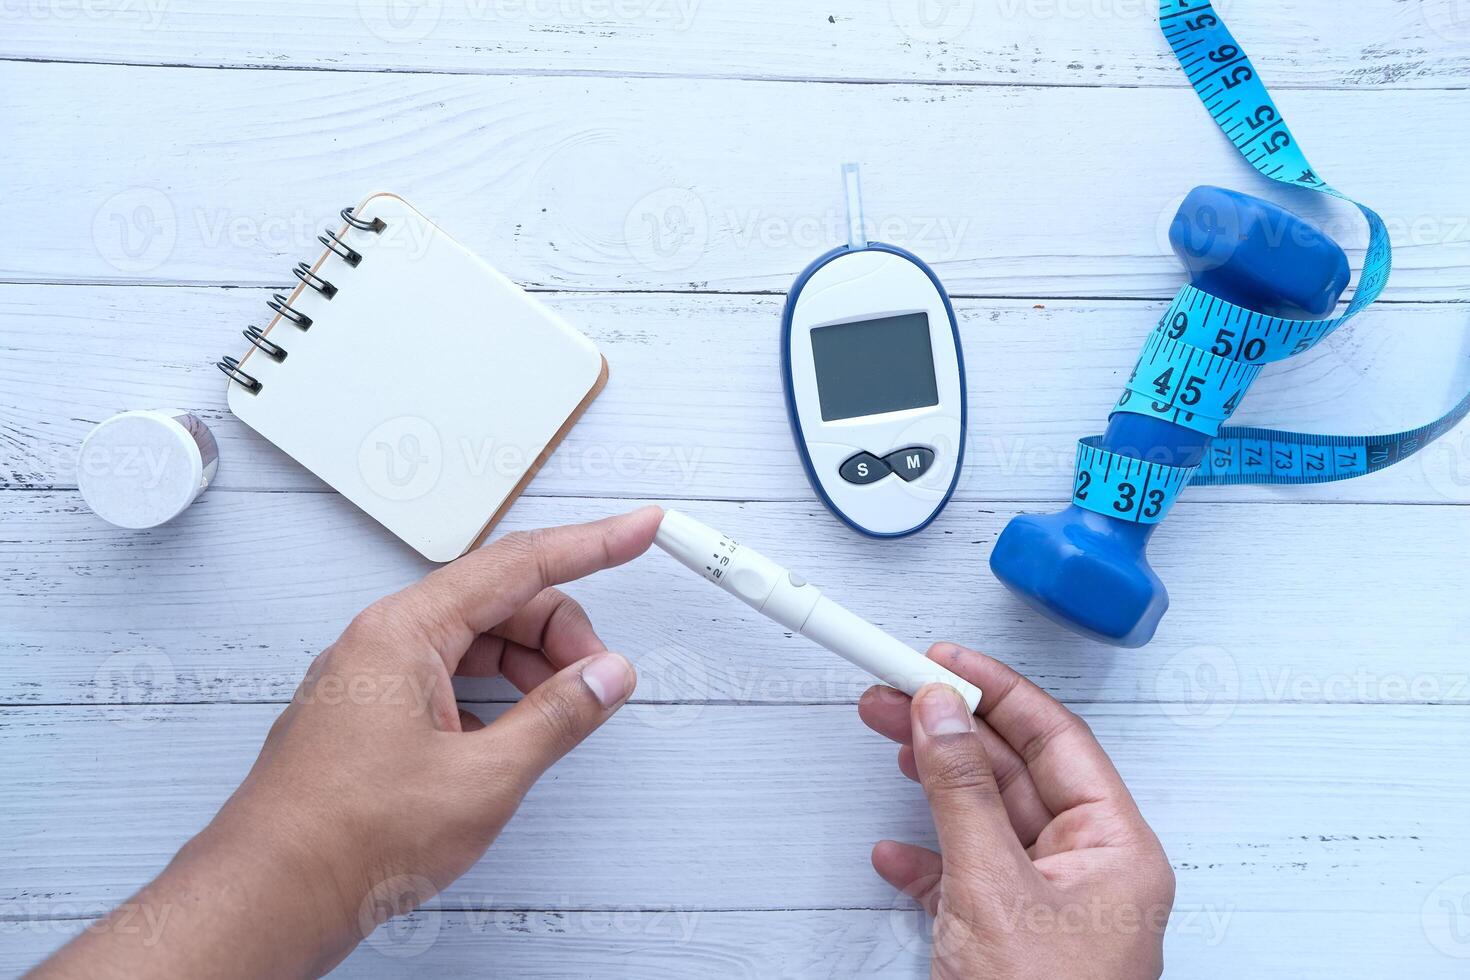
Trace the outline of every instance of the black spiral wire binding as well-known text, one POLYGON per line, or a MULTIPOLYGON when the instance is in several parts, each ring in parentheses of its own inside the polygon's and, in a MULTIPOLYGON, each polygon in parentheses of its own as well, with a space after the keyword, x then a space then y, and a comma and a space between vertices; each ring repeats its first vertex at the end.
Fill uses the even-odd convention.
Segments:
POLYGON ((361 263, 363 257, 360 253, 343 242, 335 231, 328 230, 322 235, 318 236, 318 240, 328 249, 336 254, 346 262, 350 267, 355 268, 361 263))
POLYGON ((340 213, 345 222, 352 227, 362 231, 369 231, 380 234, 387 226, 381 218, 375 218, 370 221, 366 221, 355 217, 353 207, 343 208, 340 213))
MULTIPOLYGON (((258 394, 264 387, 257 378, 242 370, 240 358, 225 356, 215 364, 231 380, 252 394, 258 394)), ((338 232, 329 229, 317 239, 328 249, 353 269, 361 264, 364 255, 344 242, 338 232)), ((266 304, 283 319, 288 320, 304 332, 312 326, 314 319, 291 306, 288 297, 277 292, 266 304)), ((338 293, 337 286, 321 276, 303 261, 293 269, 293 274, 305 285, 315 290, 328 301, 338 293)), ((268 339, 265 331, 253 325, 242 331, 248 341, 263 354, 278 362, 286 360, 287 349, 268 339)), ((380 217, 367 220, 356 217, 352 207, 341 210, 341 216, 348 226, 359 231, 381 234, 388 226, 380 217)))
POLYGON ((249 342, 267 356, 278 362, 284 361, 287 355, 287 351, 277 344, 269 340, 262 329, 253 325, 242 331, 249 342))
POLYGON ((301 281, 315 290, 329 300, 337 295, 337 287, 314 272, 306 262, 300 262, 293 270, 293 274, 301 281))
POLYGON ((240 369, 240 360, 230 356, 225 356, 217 363, 217 367, 233 381, 239 384, 246 390, 253 394, 257 393, 264 387, 257 379, 240 369))
POLYGON ((272 296, 267 305, 281 317, 293 323, 303 330, 307 330, 315 322, 312 318, 300 312, 290 305, 286 296, 278 293, 272 296))

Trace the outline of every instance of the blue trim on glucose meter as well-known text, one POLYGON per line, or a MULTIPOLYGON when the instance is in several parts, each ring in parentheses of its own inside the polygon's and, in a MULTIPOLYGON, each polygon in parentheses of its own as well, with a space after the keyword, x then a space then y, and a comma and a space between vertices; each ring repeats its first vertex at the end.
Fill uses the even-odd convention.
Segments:
POLYGON ((805 474, 811 486, 826 507, 847 526, 868 537, 883 539, 901 538, 917 533, 930 525, 946 507, 953 495, 963 466, 967 438, 968 402, 963 350, 955 313, 948 293, 932 269, 919 257, 900 247, 880 242, 870 242, 864 247, 839 246, 820 256, 803 270, 789 291, 783 312, 780 342, 783 387, 788 418, 805 474), (803 288, 817 271, 838 257, 861 251, 885 252, 907 260, 922 270, 934 286, 942 299, 952 332, 958 367, 960 395, 960 426, 953 477, 943 497, 924 520, 912 528, 897 532, 875 532, 853 521, 829 496, 815 470, 796 408, 790 357, 791 334, 794 310, 803 288))

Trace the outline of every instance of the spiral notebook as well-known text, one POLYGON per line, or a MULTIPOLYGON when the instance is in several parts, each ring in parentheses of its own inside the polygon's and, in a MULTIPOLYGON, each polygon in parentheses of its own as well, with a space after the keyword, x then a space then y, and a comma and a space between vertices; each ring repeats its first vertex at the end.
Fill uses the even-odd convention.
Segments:
POLYGON ((315 264, 300 263, 293 272, 301 282, 290 295, 278 294, 268 303, 275 315, 264 329, 253 326, 244 331, 250 346, 240 358, 224 357, 218 365, 230 378, 228 402, 233 413, 426 557, 435 561, 451 561, 480 543, 607 382, 607 365, 593 343, 394 194, 378 193, 343 213, 344 225, 320 236, 325 249, 315 264))

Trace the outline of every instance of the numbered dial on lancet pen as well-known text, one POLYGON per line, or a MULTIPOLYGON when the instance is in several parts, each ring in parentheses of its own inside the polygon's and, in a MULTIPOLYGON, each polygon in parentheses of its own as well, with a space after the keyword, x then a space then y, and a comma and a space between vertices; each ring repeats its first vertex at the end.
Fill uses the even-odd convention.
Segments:
POLYGON ((705 568, 706 576, 713 582, 721 584, 740 547, 737 542, 725 535, 721 535, 716 546, 712 550, 706 561, 705 568))

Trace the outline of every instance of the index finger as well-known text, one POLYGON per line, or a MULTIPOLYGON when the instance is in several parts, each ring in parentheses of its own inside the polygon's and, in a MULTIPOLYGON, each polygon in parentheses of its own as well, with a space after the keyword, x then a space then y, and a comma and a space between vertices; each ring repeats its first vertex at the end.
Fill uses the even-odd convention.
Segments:
POLYGON ((1090 803, 1119 803, 1136 810, 1136 803, 1104 749, 1083 720, 1020 673, 988 656, 951 644, 935 644, 928 656, 980 687, 985 692, 978 711, 990 727, 1015 750, 1027 766, 1042 801, 1054 815, 1090 803))
POLYGON ((452 673, 464 651, 475 637, 492 629, 547 588, 628 562, 645 552, 651 544, 663 515, 661 509, 654 506, 593 522, 509 534, 490 545, 453 561, 404 591, 403 598, 432 610, 431 617, 447 665, 452 673))

